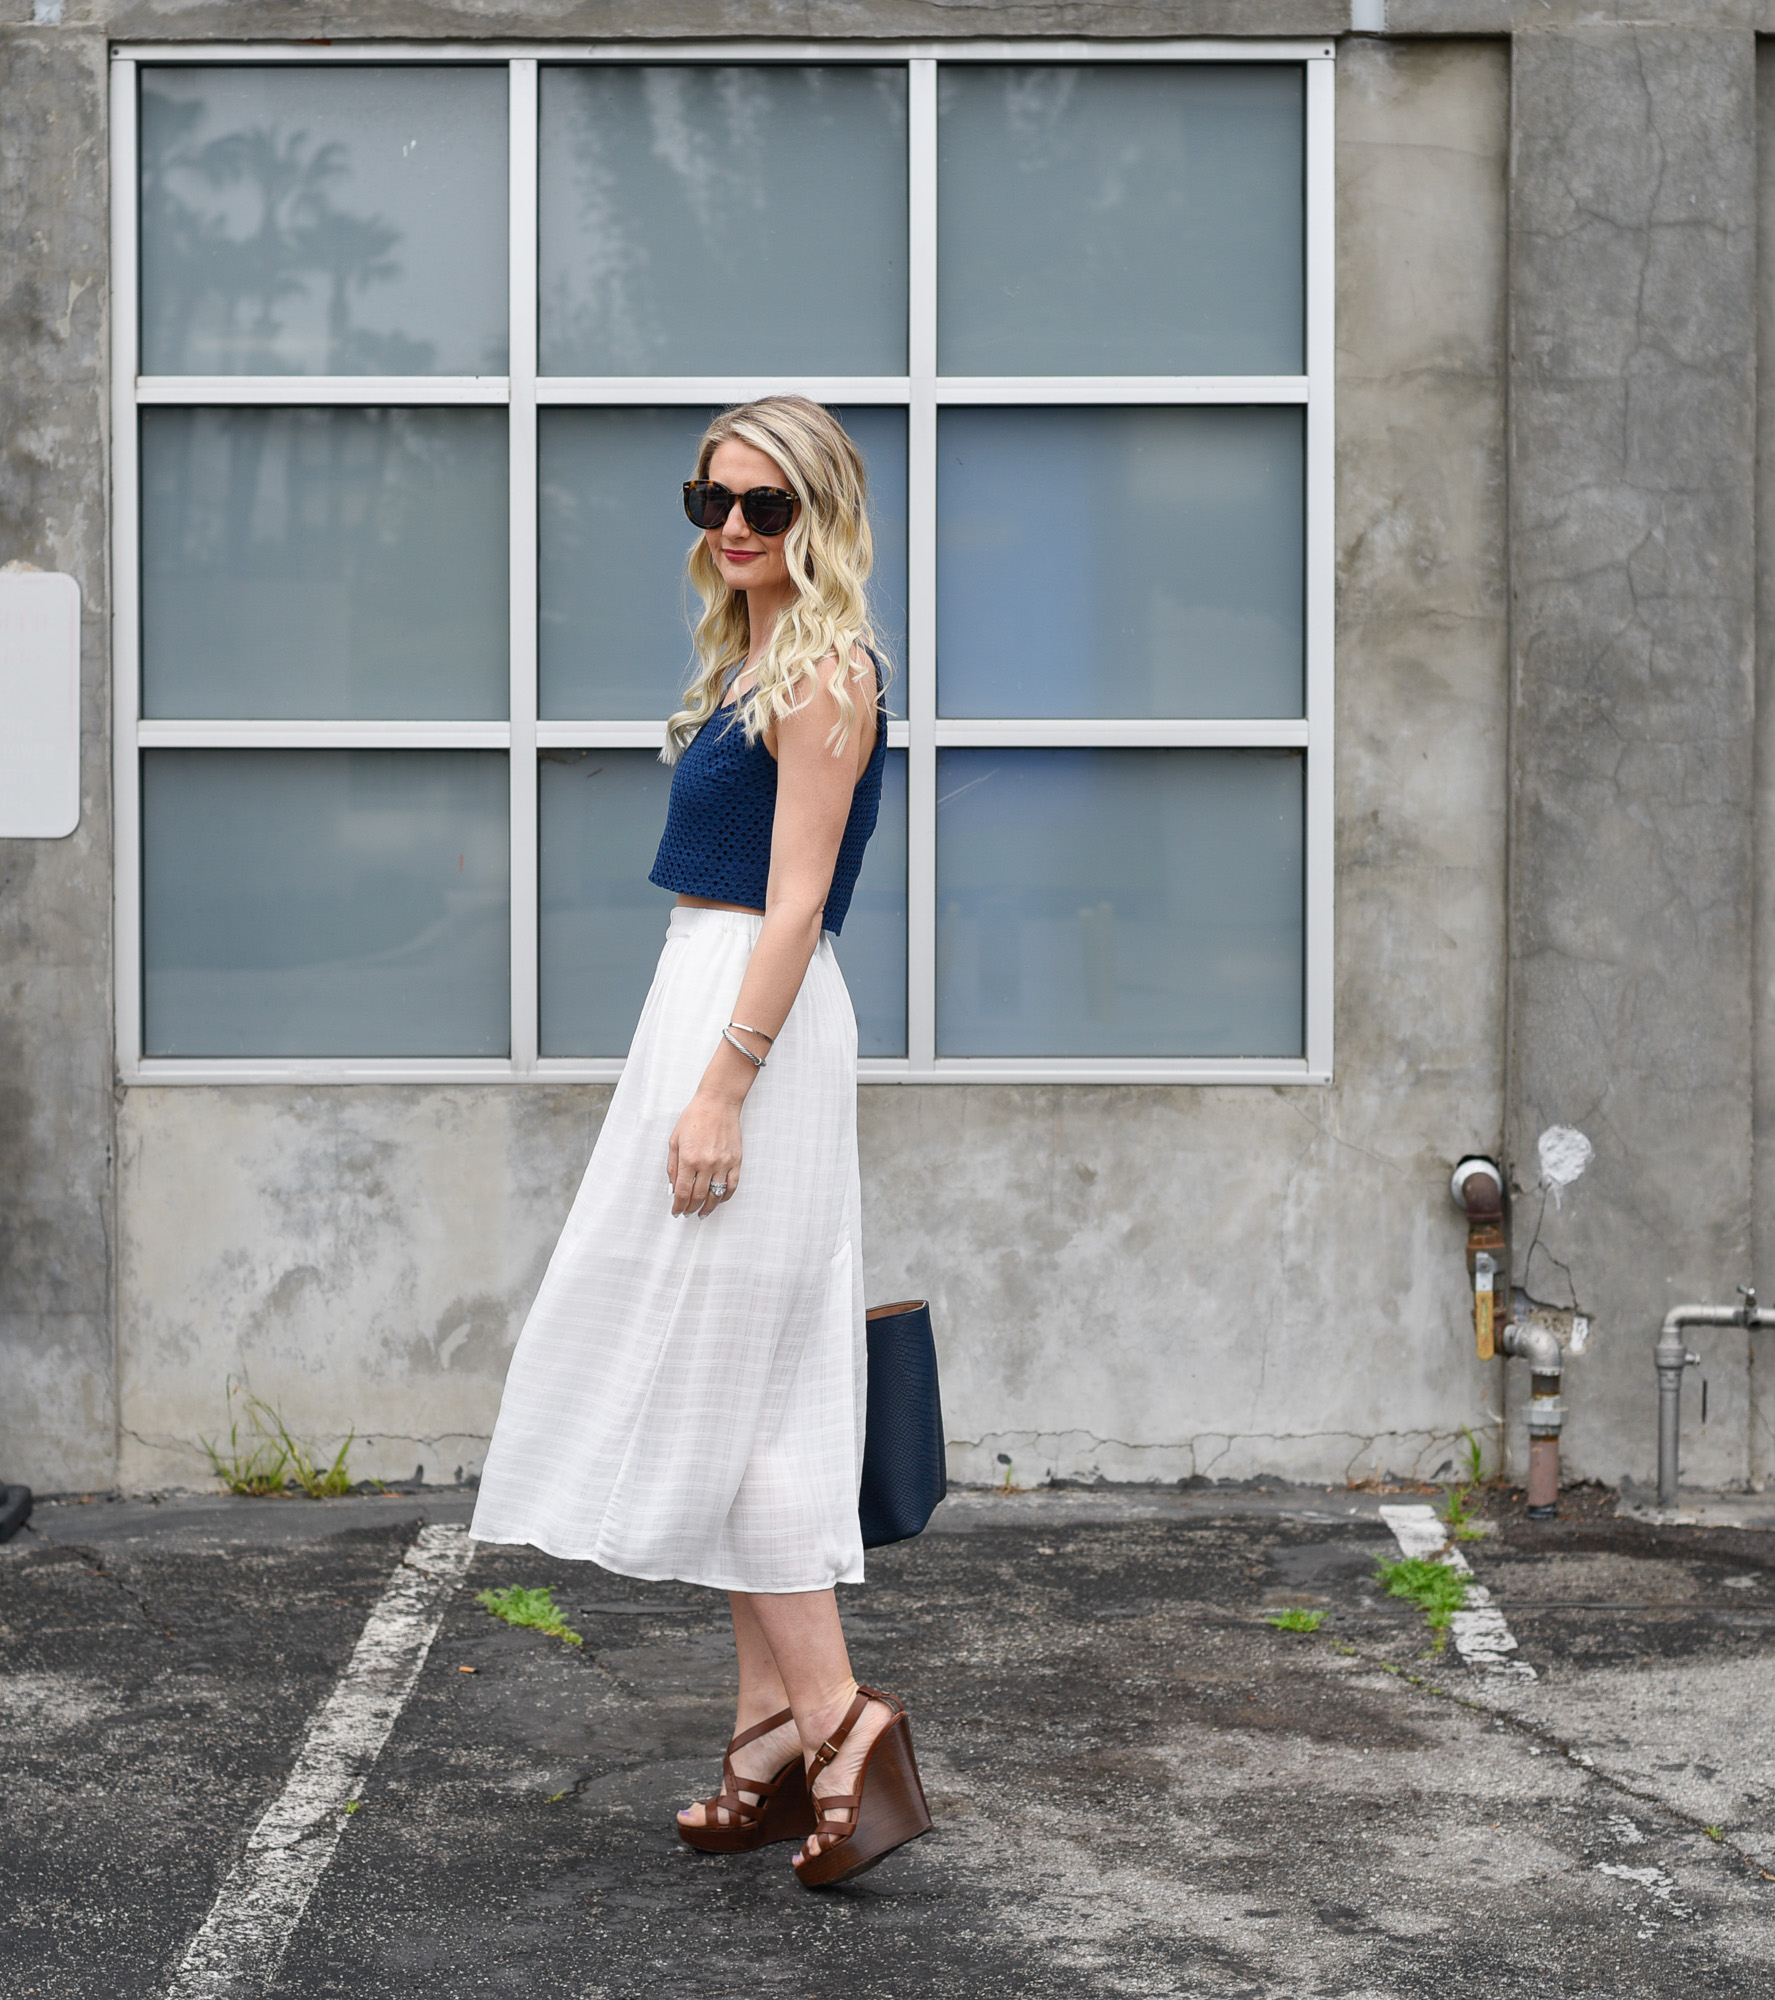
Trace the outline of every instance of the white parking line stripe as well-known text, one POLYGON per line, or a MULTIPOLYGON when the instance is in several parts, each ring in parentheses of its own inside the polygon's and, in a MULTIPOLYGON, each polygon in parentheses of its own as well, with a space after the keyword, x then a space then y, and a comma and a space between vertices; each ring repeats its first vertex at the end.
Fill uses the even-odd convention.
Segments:
MULTIPOLYGON (((1518 1647, 1502 1612, 1494 1605, 1487 1587, 1469 1580, 1464 1608, 1451 1615, 1450 1628, 1459 1654, 1470 1667, 1496 1675, 1525 1680, 1537 1679, 1536 1670, 1525 1662, 1508 1658, 1518 1647)), ((1382 1506, 1379 1511, 1405 1556, 1437 1561, 1471 1578, 1472 1570, 1461 1550, 1448 1539, 1447 1526, 1431 1506, 1382 1506)))
POLYGON ((345 1807, 381 1751, 418 1677, 451 1595, 466 1573, 474 1547, 464 1527, 430 1524, 420 1531, 366 1622, 347 1667, 313 1720, 284 1789, 263 1815, 187 1952, 164 2000, 248 2000, 262 1993, 274 1978, 310 1896, 332 1857, 346 1821, 345 1807))

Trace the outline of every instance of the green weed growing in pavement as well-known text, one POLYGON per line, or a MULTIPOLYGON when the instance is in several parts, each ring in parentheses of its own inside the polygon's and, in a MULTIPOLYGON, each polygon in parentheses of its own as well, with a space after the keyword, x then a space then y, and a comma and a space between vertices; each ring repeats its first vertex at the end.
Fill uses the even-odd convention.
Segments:
POLYGON ((482 1590, 475 1600, 491 1614, 514 1626, 534 1629, 576 1647, 583 1645, 583 1636, 568 1627, 553 1599, 552 1587, 527 1588, 518 1584, 500 1591, 482 1590))
POLYGON ((1707 1824, 1703 1829, 1709 1838, 1717 1843, 1723 1841, 1724 1836, 1722 1827, 1707 1824))
MULTIPOLYGON (((243 1496, 263 1497, 284 1492, 288 1467, 287 1455, 273 1436, 264 1432, 249 1404, 248 1439, 243 1446, 238 1416, 231 1423, 225 1452, 207 1437, 199 1439, 210 1460, 214 1475, 230 1493, 243 1496)), ((231 1407, 238 1385, 230 1380, 228 1391, 231 1407)))
POLYGON ((231 1494, 255 1497, 280 1495, 294 1488, 313 1498, 340 1497, 352 1489, 347 1458, 356 1433, 349 1434, 330 1465, 320 1466, 307 1448, 291 1434, 280 1413, 232 1376, 226 1384, 231 1420, 226 1452, 206 1437, 199 1439, 210 1460, 213 1473, 231 1494), (247 1426, 243 1441, 242 1416, 247 1426))
POLYGON ((1480 1444, 1469 1427, 1462 1426, 1462 1434, 1466 1441, 1467 1477, 1464 1483, 1469 1487, 1477 1487, 1483 1480, 1483 1456, 1480 1444))
POLYGON ((1265 1622, 1278 1629, 1291 1632, 1312 1633, 1318 1629, 1326 1614, 1322 1609, 1297 1608, 1286 1609, 1268 1617, 1265 1622))
POLYGON ((277 1439, 287 1452, 290 1472, 296 1484, 310 1498, 342 1497, 350 1492, 352 1483, 348 1467, 348 1455, 355 1438, 355 1431, 348 1434, 330 1465, 323 1468, 300 1442, 290 1435, 280 1415, 271 1412, 277 1439))
POLYGON ((1483 1481, 1483 1454, 1479 1443, 1469 1427, 1462 1427, 1462 1435, 1465 1439, 1466 1474, 1446 1495, 1444 1518, 1452 1541, 1470 1541, 1483 1538, 1483 1530, 1473 1522, 1476 1491, 1483 1481))
POLYGON ((336 1500, 353 1489, 348 1459, 358 1433, 350 1434, 328 1467, 318 1463, 307 1446, 294 1437, 281 1414, 234 1375, 228 1379, 228 1451, 204 1438, 198 1440, 210 1456, 210 1469, 230 1492, 259 1498, 291 1491, 292 1486, 312 1500, 336 1500), (242 1416, 246 1419, 246 1439, 239 1433, 242 1416))
POLYGON ((1483 1538, 1483 1530, 1472 1522, 1473 1497, 1470 1487, 1460 1486, 1450 1490, 1446 1498, 1444 1518, 1451 1539, 1457 1541, 1470 1541, 1483 1538))
POLYGON ((1445 1633, 1454 1612, 1464 1608, 1468 1581, 1464 1574, 1446 1564, 1421 1558, 1407 1558, 1377 1564, 1376 1575, 1388 1595, 1407 1599, 1422 1608, 1433 1635, 1433 1650, 1440 1653, 1445 1643, 1445 1633))

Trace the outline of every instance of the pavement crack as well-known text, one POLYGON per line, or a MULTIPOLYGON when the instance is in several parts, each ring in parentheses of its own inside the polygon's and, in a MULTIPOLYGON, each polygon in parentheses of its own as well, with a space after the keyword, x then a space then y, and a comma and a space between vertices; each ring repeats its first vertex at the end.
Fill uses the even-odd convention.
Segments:
POLYGON ((1775 1882, 1775 1876, 1726 1832, 1713 1828, 1703 1817, 1596 1765, 1594 1758, 1551 1730, 1472 1694, 1462 1693, 1359 1648, 1352 1648, 1351 1657, 1417 1690, 1491 1719, 1494 1723, 1580 1767, 1588 1777, 1623 1798, 1660 1813, 1708 1839, 1713 1847, 1732 1854, 1750 1871, 1765 1881, 1775 1882))
POLYGON ((594 1780, 598 1774, 594 1772, 587 1772, 575 1780, 570 1786, 547 1797, 545 1803, 551 1806, 577 1799, 594 1780))
POLYGON ((87 1573, 98 1576, 119 1592, 139 1615, 145 1627, 158 1636, 172 1638, 178 1635, 173 1627, 157 1619, 141 1591, 127 1579, 108 1568, 97 1549, 85 1544, 69 1544, 70 1551, 79 1557, 87 1573))

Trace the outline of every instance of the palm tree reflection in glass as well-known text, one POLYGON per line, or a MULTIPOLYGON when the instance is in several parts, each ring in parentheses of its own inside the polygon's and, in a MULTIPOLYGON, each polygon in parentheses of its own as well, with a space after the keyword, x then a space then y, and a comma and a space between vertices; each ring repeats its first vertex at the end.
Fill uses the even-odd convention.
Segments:
POLYGON ((505 372, 503 108, 487 71, 399 71, 144 70, 141 125, 144 373, 382 375, 505 372))

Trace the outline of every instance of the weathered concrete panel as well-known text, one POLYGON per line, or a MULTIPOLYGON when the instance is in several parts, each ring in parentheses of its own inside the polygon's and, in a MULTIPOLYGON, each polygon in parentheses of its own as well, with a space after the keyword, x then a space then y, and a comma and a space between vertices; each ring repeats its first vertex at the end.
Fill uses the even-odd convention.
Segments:
POLYGON ((0 1476, 53 1490, 112 1484, 114 1452, 109 1289, 111 1064, 108 587, 105 508, 106 268, 105 48, 97 37, 0 33, 0 558, 71 573, 81 585, 83 608, 81 821, 73 836, 57 841, 0 840, 0 1476))
POLYGON ((233 0, 63 0, 67 20, 100 22, 116 37, 144 39, 309 39, 319 31, 337 41, 388 37, 660 39, 869 37, 874 39, 1028 36, 1140 37, 1206 35, 1331 36, 1349 26, 1348 0, 1101 0, 1031 0, 1009 9, 999 0, 647 0, 472 0, 357 0, 327 8, 323 18, 307 0, 254 0, 249 25, 233 0))
POLYGON ((447 1479, 478 1468, 512 1346, 574 1193, 610 1094, 603 1086, 445 1089, 359 1086, 341 1088, 137 1089, 128 1093, 118 1125, 123 1224, 119 1250, 121 1481, 132 1490, 208 1483, 199 1436, 226 1433, 228 1379, 240 1379, 281 1414, 293 1433, 330 1449, 355 1429, 352 1469, 360 1477, 447 1479))
MULTIPOLYGON (((1650 1348, 1662 1313, 1679 1298, 1726 1298, 1750 1272, 1751 866, 1755 196, 1754 44, 1749 34, 1622 28, 1517 37, 1513 142, 1512 535, 1516 665, 1511 1158, 1516 1195, 1517 1281, 1538 1297, 1592 1314, 1598 1340, 1570 1379, 1567 1465, 1577 1473, 1647 1476, 1656 1455, 1650 1348), (1581 1128, 1597 1147, 1596 1165, 1556 1204, 1537 1192, 1536 1136, 1555 1122, 1581 1128)), ((1686 1472, 1697 1482, 1743 1481, 1749 1471, 1742 1380, 1726 1398, 1741 1416, 1692 1441, 1686 1472)))
POLYGON ((1617 25, 1749 29, 1767 26, 1771 0, 1384 0, 1386 32, 1401 35, 1504 35, 1617 25))
MULTIPOLYGON (((1753 1269, 1766 1297, 1775 1297, 1775 398, 1765 386, 1775 382, 1775 46, 1761 42, 1757 51, 1758 375, 1764 391, 1759 395, 1756 464, 1757 571, 1757 623, 1754 845, 1756 890, 1753 1006, 1755 1033, 1753 1269)), ((1754 1335, 1747 1367, 1749 1412, 1748 1474, 1752 1484, 1763 1488, 1775 1474, 1775 1335, 1754 1335)))

